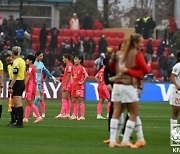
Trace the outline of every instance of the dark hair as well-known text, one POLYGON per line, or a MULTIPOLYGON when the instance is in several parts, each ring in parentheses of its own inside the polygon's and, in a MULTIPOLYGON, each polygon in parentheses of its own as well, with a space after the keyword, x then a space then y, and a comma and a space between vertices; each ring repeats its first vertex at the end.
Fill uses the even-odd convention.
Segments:
POLYGON ((70 61, 72 60, 72 56, 69 54, 65 54, 62 56, 66 58, 70 61))
POLYGON ((80 63, 82 66, 84 62, 83 56, 79 55, 75 55, 74 58, 78 58, 81 62, 80 63))
POLYGON ((35 57, 37 57, 41 54, 43 53, 40 51, 38 51, 35 53, 35 57))
POLYGON ((109 59, 109 57, 104 59, 103 60, 103 65, 106 65, 108 63, 109 59))
POLYGON ((177 56, 177 61, 180 62, 180 51, 178 51, 177 56))
POLYGON ((33 64, 35 61, 35 56, 31 55, 28 55, 26 59, 30 59, 28 60, 32 61, 33 64))

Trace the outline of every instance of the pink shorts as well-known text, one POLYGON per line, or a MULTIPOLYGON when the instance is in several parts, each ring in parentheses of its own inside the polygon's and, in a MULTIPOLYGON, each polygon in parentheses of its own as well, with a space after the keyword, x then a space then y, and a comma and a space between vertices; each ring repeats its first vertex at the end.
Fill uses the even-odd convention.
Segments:
POLYGON ((79 97, 84 98, 84 90, 72 90, 71 95, 73 97, 79 97))
POLYGON ((25 100, 30 101, 34 101, 35 95, 36 95, 35 92, 29 91, 25 93, 25 100))
POLYGON ((107 86, 103 84, 104 85, 100 85, 99 84, 98 89, 99 98, 104 99, 109 99, 110 97, 110 93, 107 88, 107 86))

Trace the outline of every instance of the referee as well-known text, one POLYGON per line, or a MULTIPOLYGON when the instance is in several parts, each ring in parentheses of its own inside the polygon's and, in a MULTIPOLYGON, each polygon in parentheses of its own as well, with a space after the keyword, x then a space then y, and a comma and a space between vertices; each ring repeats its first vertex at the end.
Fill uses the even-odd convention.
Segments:
POLYGON ((13 101, 15 109, 15 113, 16 123, 15 122, 12 126, 11 124, 10 127, 15 128, 23 128, 23 115, 22 98, 22 94, 24 90, 25 85, 24 84, 25 73, 26 69, 25 62, 20 56, 21 52, 21 48, 18 46, 14 46, 12 49, 12 56, 14 60, 13 65, 13 75, 11 83, 9 85, 8 89, 9 93, 12 93, 13 101))

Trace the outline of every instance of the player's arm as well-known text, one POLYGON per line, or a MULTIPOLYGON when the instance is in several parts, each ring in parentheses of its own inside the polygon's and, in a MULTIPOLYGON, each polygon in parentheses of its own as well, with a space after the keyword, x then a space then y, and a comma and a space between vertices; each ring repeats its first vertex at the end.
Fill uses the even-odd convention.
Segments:
POLYGON ((13 70, 13 75, 12 80, 10 84, 8 89, 12 89, 12 88, 14 85, 16 81, 18 74, 18 69, 19 71, 18 67, 15 67, 13 70))
POLYGON ((25 79, 25 83, 26 85, 29 81, 31 77, 31 74, 32 68, 28 68, 28 69, 27 75, 25 79))
POLYGON ((176 76, 180 73, 179 70, 178 65, 175 65, 172 70, 171 76, 170 79, 173 84, 174 84, 177 90, 180 90, 180 85, 178 85, 178 83, 176 81, 176 76))
POLYGON ((95 76, 95 79, 98 83, 99 81, 99 77, 98 79, 99 75, 98 72, 95 76))
POLYGON ((43 71, 45 74, 46 75, 51 78, 52 78, 54 82, 60 82, 48 71, 45 67, 44 65, 43 70, 43 71))

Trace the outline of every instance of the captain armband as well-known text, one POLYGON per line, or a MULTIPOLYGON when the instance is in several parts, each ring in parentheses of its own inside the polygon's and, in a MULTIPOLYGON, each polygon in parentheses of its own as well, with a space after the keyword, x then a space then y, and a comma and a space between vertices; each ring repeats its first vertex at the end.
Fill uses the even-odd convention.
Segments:
POLYGON ((18 74, 18 68, 14 68, 13 70, 13 74, 18 74))

